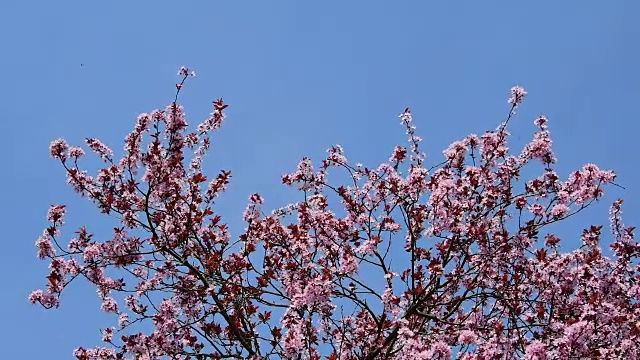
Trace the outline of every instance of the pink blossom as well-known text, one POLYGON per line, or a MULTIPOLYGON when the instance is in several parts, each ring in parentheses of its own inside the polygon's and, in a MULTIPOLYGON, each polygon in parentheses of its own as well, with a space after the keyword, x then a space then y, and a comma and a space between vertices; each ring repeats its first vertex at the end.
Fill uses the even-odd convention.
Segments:
POLYGON ((343 273, 356 273, 359 267, 356 257, 351 254, 344 254, 342 259, 340 271, 343 273))
POLYGON ((534 135, 534 139, 530 143, 526 145, 520 157, 527 160, 533 159, 537 159, 541 160, 545 164, 552 164, 556 162, 556 158, 552 151, 551 147, 552 143, 548 131, 540 131, 534 135))
POLYGON ((43 291, 41 290, 35 290, 37 291, 33 291, 29 296, 29 303, 30 301, 33 305, 34 304, 42 299, 43 295, 43 291))
POLYGON ((118 325, 121 329, 129 323, 129 316, 125 313, 120 313, 118 321, 118 325))
POLYGON ((184 140, 182 132, 188 125, 185 116, 183 107, 176 104, 172 104, 167 107, 166 112, 169 115, 165 117, 166 128, 166 132, 165 137, 170 140, 174 140, 175 144, 168 144, 171 146, 176 148, 180 148, 184 145, 183 140, 184 140))
POLYGON ((95 138, 86 138, 86 142, 90 149, 100 156, 104 161, 109 161, 113 156, 113 151, 99 140, 95 138))
POLYGON ((63 225, 64 223, 64 218, 66 206, 64 205, 54 205, 49 208, 49 209, 47 217, 47 220, 53 224, 54 225, 63 225))
POLYGON ((57 139, 57 140, 52 141, 50 145, 50 154, 52 158, 62 160, 60 161, 65 161, 66 159, 67 153, 66 155, 68 148, 69 150, 69 146, 65 140, 61 139, 57 139))
POLYGON ((567 205, 563 204, 556 204, 551 210, 549 214, 553 217, 556 218, 561 218, 565 216, 570 212, 570 208, 567 205))
POLYGON ((113 349, 104 348, 100 347, 101 348, 90 349, 78 348, 73 352, 74 356, 78 359, 95 360, 105 360, 116 359, 116 351, 113 349))
POLYGON ((346 165, 346 160, 342 146, 338 145, 336 145, 327 150, 328 154, 329 154, 327 158, 328 163, 332 163, 336 165, 346 165))
POLYGON ((548 358, 546 347, 543 343, 537 340, 535 340, 526 347, 525 354, 525 359, 530 360, 547 360, 548 358))
POLYGON ((103 311, 107 312, 108 313, 116 313, 117 311, 117 305, 116 301, 112 298, 111 297, 107 297, 103 299, 101 307, 103 311))
MULTIPOLYGON (((225 119, 226 119, 226 115, 221 111, 227 106, 223 104, 222 99, 219 99, 213 102, 214 106, 214 110, 213 111, 208 118, 198 125, 198 130, 200 134, 205 134, 209 132, 218 130, 222 125, 225 119)), ((209 145, 207 138, 202 139, 201 148, 195 153, 203 154, 203 150, 208 149, 209 145)))
POLYGON ((85 155, 85 153, 83 149, 79 147, 69 147, 68 151, 68 155, 71 157, 76 158, 76 159, 81 157, 85 155))
POLYGON ((262 197, 258 194, 252 194, 249 199, 249 203, 246 208, 243 217, 244 220, 248 222, 250 221, 257 220, 260 216, 260 207, 264 201, 262 197))
POLYGON ((511 88, 511 96, 508 101, 508 103, 514 105, 512 106, 517 107, 522 101, 527 94, 527 92, 522 87, 518 86, 515 86, 511 88))
MULTIPOLYGON (((390 163, 398 163, 402 162, 406 159, 407 155, 407 149, 404 147, 400 146, 396 146, 394 150, 393 154, 389 160, 390 163)), ((357 167, 361 167, 363 165, 361 164, 357 164, 357 167)))
POLYGON ((461 141, 458 141, 451 144, 448 149, 444 151, 445 157, 451 162, 451 166, 455 168, 462 166, 465 158, 467 147, 465 143, 461 141))
POLYGON ((379 242, 380 244, 380 239, 376 237, 372 237, 364 242, 361 246, 357 248, 357 252, 364 254, 372 252, 376 247, 379 242))
POLYGON ((46 293, 41 290, 34 290, 29 296, 29 300, 33 305, 37 302, 41 303, 43 307, 48 308, 58 307, 60 303, 58 297, 50 293, 46 293))
POLYGON ((530 206, 529 209, 532 214, 536 216, 540 216, 544 215, 544 208, 542 204, 537 203, 530 206))
POLYGON ((547 118, 544 116, 539 116, 539 117, 535 119, 534 124, 539 127, 540 127, 544 130, 546 128, 547 118))
POLYGON ((438 360, 447 360, 451 359, 451 349, 445 342, 439 341, 432 345, 429 351, 429 359, 438 360))
POLYGON ((103 335, 102 340, 105 342, 111 342, 113 338, 114 332, 115 329, 112 327, 108 327, 103 330, 103 335))
POLYGON ((183 66, 179 68, 178 75, 186 77, 193 77, 196 75, 195 72, 184 66, 183 66))
POLYGON ((95 243, 88 246, 84 249, 84 261, 86 262, 90 262, 97 258, 102 252, 102 247, 99 243, 95 243))
POLYGON ((477 337, 475 333, 469 330, 464 330, 460 332, 458 339, 458 341, 462 344, 468 345, 476 343, 477 339, 477 337))
POLYGON ((48 257, 52 257, 57 253, 52 243, 49 238, 49 236, 45 233, 37 240, 35 244, 38 249, 38 258, 43 259, 48 257))

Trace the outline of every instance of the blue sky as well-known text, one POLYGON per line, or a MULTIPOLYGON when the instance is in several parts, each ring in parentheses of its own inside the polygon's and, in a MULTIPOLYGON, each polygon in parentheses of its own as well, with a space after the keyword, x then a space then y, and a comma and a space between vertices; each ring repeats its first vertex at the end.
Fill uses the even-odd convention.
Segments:
MULTIPOLYGON (((216 137, 206 166, 212 170, 231 169, 234 176, 228 193, 218 202, 218 210, 237 231, 248 194, 258 191, 264 195, 269 209, 297 199, 296 194, 280 185, 280 175, 294 169, 300 157, 309 156, 319 161, 331 144, 342 144, 350 160, 373 166, 387 159, 394 145, 406 141, 397 114, 410 105, 428 157, 439 160, 443 149, 454 139, 495 128, 508 111, 508 88, 519 83, 530 92, 511 127, 515 142, 521 144, 534 132, 533 119, 542 113, 548 116, 562 175, 589 161, 617 171, 626 190, 612 188, 604 203, 583 214, 567 234, 577 239, 582 227, 592 223, 607 225, 608 203, 620 196, 625 198, 626 223, 638 223, 640 200, 636 148, 640 49, 639 1, 433 2, 339 1, 190 2, 148 1, 122 2, 4 0, 0 5, 0 23, 2 83, 0 90, 0 129, 8 146, 0 181, 3 204, 0 209, 4 249, 0 257, 0 270, 5 276, 0 303, 2 358, 69 359, 73 348, 98 344, 98 327, 112 324, 99 313, 99 300, 92 288, 76 283, 64 297, 61 309, 48 312, 27 303, 28 292, 45 284, 46 263, 38 260, 33 243, 42 231, 49 204, 68 203, 67 237, 82 224, 97 234, 107 236, 113 223, 106 221, 85 201, 77 198, 65 184, 62 168, 47 156, 50 141, 61 136, 77 145, 86 137, 99 137, 118 152, 138 113, 160 108, 172 101, 178 66, 186 65, 198 72, 181 96, 191 124, 199 122, 210 112, 210 101, 222 95, 230 105, 226 124, 216 137)), ((93 169, 99 162, 85 159, 84 164, 93 169)))

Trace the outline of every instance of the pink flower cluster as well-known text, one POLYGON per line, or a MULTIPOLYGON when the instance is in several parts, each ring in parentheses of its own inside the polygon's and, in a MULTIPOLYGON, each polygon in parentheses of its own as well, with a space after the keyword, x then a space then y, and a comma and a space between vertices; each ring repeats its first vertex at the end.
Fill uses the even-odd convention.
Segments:
MULTIPOLYGON (((121 223, 105 241, 82 227, 61 247, 65 206, 52 205, 47 216, 49 225, 36 242, 39 257, 51 261, 45 289, 33 291, 28 300, 48 308, 60 306, 60 296, 71 283, 83 278, 96 287, 103 311, 118 317, 113 326, 102 330, 103 347, 75 349, 76 359, 334 359, 497 359, 640 358, 640 268, 638 262, 640 250, 633 228, 622 224, 622 200, 612 203, 609 242, 614 256, 604 255, 602 226, 587 225, 580 236, 584 245, 575 251, 560 252, 563 242, 548 226, 572 216, 602 197, 604 186, 615 181, 615 174, 589 163, 563 180, 551 167, 556 163, 546 117, 538 117, 533 138, 516 156, 509 153, 507 122, 482 135, 471 135, 450 145, 437 165, 427 167, 409 108, 399 116, 408 136, 408 146, 395 146, 388 161, 374 168, 350 164, 342 147, 335 145, 317 168, 305 157, 293 173, 284 175, 281 182, 301 190, 301 201, 266 214, 261 211, 267 201, 260 194, 252 194, 244 214, 245 230, 234 238, 213 204, 216 197, 225 190, 232 174, 225 170, 210 179, 202 173, 202 159, 210 147, 210 134, 222 126, 226 106, 221 99, 214 102, 212 114, 190 133, 183 108, 174 101, 164 109, 139 116, 132 132, 125 137, 125 155, 117 162, 112 151, 97 139, 87 139, 87 145, 106 165, 93 176, 79 168, 84 151, 60 139, 51 142, 50 155, 61 162, 71 187, 121 223), (519 181, 526 165, 540 161, 545 169, 531 180, 519 181), (344 171, 350 181, 342 185, 328 182, 329 171, 344 171)), ((511 91, 509 119, 528 93, 516 86, 511 91)), ((194 72, 182 67, 177 92, 194 72)))

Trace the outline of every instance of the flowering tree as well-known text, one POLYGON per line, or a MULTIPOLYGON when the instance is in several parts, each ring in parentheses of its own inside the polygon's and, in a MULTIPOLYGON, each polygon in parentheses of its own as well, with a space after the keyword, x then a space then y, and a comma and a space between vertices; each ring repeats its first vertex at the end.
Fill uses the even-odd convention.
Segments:
POLYGON ((610 216, 612 257, 605 256, 600 245, 602 226, 588 226, 581 234, 582 246, 571 252, 560 252, 561 239, 549 231, 548 225, 567 219, 603 196, 603 185, 613 183, 615 175, 589 163, 563 181, 554 170, 555 158, 545 116, 535 120, 538 131, 519 154, 509 154, 507 126, 527 92, 513 87, 508 118, 494 131, 469 136, 448 146, 441 164, 427 168, 408 108, 399 117, 408 134, 409 147, 396 146, 389 160, 374 169, 348 163, 341 146, 333 146, 317 169, 306 158, 281 181, 302 191, 302 201, 264 215, 261 195, 252 194, 244 214, 245 232, 233 238, 214 207, 214 201, 227 185, 232 174, 224 170, 209 180, 200 167, 210 144, 210 133, 222 126, 226 106, 221 99, 214 102, 212 115, 190 133, 177 97, 186 79, 195 74, 182 67, 175 100, 166 109, 140 115, 133 131, 125 138, 125 155, 117 161, 109 148, 96 139, 87 139, 87 145, 105 164, 93 177, 78 165, 85 152, 60 139, 51 142, 51 156, 60 161, 75 192, 91 200, 104 214, 116 216, 120 224, 106 242, 98 239, 85 227, 80 228, 64 247, 60 240, 66 206, 51 206, 48 215, 50 225, 36 243, 39 258, 51 260, 46 289, 34 291, 28 299, 47 308, 59 307, 62 291, 76 279, 84 278, 97 287, 104 311, 118 317, 117 325, 102 330, 105 347, 74 350, 77 359, 431 359, 498 359, 640 358, 639 247, 631 229, 621 222, 621 199, 613 203, 610 216), (523 168, 533 162, 542 162, 544 170, 530 181, 519 177, 523 168), (342 169, 349 180, 342 186, 327 181, 329 169, 342 169))

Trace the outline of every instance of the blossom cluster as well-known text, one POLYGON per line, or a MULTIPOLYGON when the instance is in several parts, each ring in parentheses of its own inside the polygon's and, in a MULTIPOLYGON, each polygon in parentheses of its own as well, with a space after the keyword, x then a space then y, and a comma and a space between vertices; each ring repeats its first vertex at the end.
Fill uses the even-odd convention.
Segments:
MULTIPOLYGON (((501 359, 640 358, 640 268, 638 264, 640 249, 632 227, 623 225, 621 199, 611 206, 611 257, 604 255, 602 226, 588 225, 579 235, 583 245, 574 251, 560 251, 566 242, 548 229, 550 224, 567 219, 603 197, 605 185, 614 183, 615 174, 589 163, 563 180, 553 169, 556 159, 546 116, 535 119, 536 132, 520 153, 509 153, 507 121, 495 131, 469 136, 448 146, 437 166, 427 167, 409 108, 399 116, 408 136, 408 146, 395 146, 388 161, 375 167, 351 166, 342 147, 336 144, 317 167, 308 157, 301 160, 295 171, 282 177, 283 184, 299 189, 302 200, 267 214, 261 212, 268 199, 252 193, 243 217, 246 227, 241 235, 233 238, 213 202, 226 188, 232 174, 225 170, 210 178, 203 174, 201 163, 211 144, 210 135, 222 126, 227 105, 220 99, 214 102, 212 113, 190 133, 183 109, 175 100, 164 109, 139 116, 132 132, 125 137, 124 156, 117 161, 111 148, 96 139, 86 139, 87 146, 105 165, 93 176, 78 165, 85 152, 61 139, 51 142, 50 155, 62 164, 70 187, 121 223, 104 242, 83 226, 62 246, 65 205, 51 206, 47 218, 50 223, 36 243, 39 258, 51 261, 45 289, 33 291, 28 300, 48 308, 60 307, 60 295, 72 283, 82 278, 95 286, 102 301, 101 310, 114 316, 114 326, 102 330, 104 347, 75 349, 74 356, 80 360, 133 359, 416 359, 501 359), (520 179, 523 169, 534 161, 544 165, 544 171, 530 179, 520 179), (343 185, 328 182, 329 171, 344 171, 351 179, 343 185), (149 332, 134 331, 134 324, 148 324, 149 332)), ((511 89, 509 119, 527 94, 521 87, 511 89)), ((193 71, 181 67, 178 93, 193 71)))

